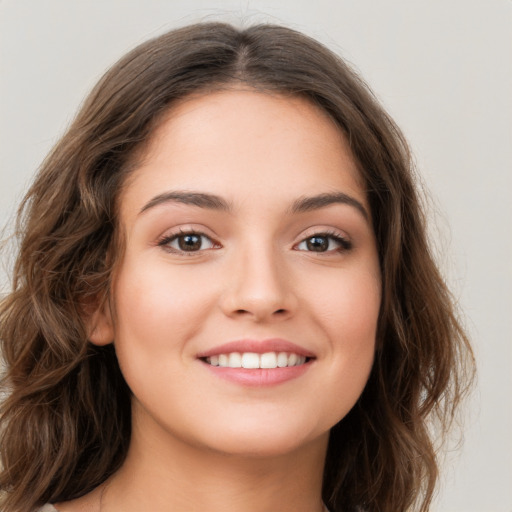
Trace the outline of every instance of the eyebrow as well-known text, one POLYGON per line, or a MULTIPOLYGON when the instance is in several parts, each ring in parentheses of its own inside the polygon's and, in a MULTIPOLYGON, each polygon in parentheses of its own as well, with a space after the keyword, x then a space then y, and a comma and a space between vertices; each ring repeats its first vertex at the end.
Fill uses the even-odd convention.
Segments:
POLYGON ((227 201, 217 195, 197 192, 177 191, 170 191, 156 196, 146 203, 139 213, 141 214, 146 211, 159 205, 169 202, 175 202, 213 210, 230 211, 231 207, 227 201))
MULTIPOLYGON (((157 195, 144 205, 139 214, 144 212, 159 205, 171 202, 175 202, 183 204, 191 205, 203 208, 228 212, 232 210, 230 203, 221 197, 213 194, 187 191, 171 191, 157 195)), ((293 202, 289 211, 291 213, 303 213, 323 208, 335 204, 345 204, 353 207, 363 216, 365 220, 369 221, 369 215, 366 209, 361 202, 351 196, 341 192, 334 193, 324 193, 314 196, 301 197, 293 202)))
POLYGON ((361 202, 351 196, 341 192, 337 192, 335 193, 324 193, 314 196, 306 197, 302 197, 294 201, 290 209, 291 213, 302 213, 326 207, 335 204, 345 204, 354 208, 363 216, 366 221, 369 221, 370 217, 366 209, 361 202))

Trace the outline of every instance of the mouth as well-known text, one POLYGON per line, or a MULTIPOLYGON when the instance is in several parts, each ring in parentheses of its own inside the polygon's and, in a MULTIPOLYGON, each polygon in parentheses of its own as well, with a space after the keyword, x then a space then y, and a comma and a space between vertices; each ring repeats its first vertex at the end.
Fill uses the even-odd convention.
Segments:
POLYGON ((244 386, 268 386, 280 384, 302 376, 306 373, 316 359, 316 355, 303 347, 282 339, 270 339, 261 341, 251 340, 242 340, 228 343, 211 349, 196 356, 214 375, 244 386))
POLYGON ((230 353, 223 353, 207 357, 201 358, 204 362, 212 366, 224 368, 264 369, 269 369, 284 368, 298 366, 305 364, 313 358, 291 352, 267 352, 263 353, 247 352, 232 352, 230 353))

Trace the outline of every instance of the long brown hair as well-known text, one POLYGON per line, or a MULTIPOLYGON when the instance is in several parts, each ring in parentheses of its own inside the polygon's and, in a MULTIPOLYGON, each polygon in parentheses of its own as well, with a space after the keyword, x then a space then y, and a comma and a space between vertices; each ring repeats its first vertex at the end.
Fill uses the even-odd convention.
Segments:
POLYGON ((205 92, 242 83, 255 88, 304 97, 328 113, 346 136, 365 183, 379 251, 383 288, 375 361, 367 386, 353 410, 332 429, 324 475, 323 499, 333 512, 359 510, 395 512, 412 508, 428 511, 439 472, 431 420, 436 419, 442 434, 449 424, 471 377, 472 357, 467 339, 457 317, 452 299, 436 267, 427 243, 424 213, 419 200, 407 144, 395 124, 383 110, 362 80, 338 57, 316 41, 287 28, 262 24, 242 30, 220 23, 206 23, 175 30, 140 45, 111 68, 93 90, 65 135, 46 159, 19 210, 17 228, 20 244, 11 291, 0 305, 0 336, 5 366, 0 424, 1 444, 0 503, 4 512, 28 512, 44 502, 64 501, 85 494, 115 472, 124 461, 130 438, 130 392, 118 367, 113 346, 97 347, 88 342, 85 318, 90 305, 106 300, 109 294, 112 272, 123 246, 118 234, 116 202, 137 150, 147 142, 159 120, 175 101, 195 92, 205 92))

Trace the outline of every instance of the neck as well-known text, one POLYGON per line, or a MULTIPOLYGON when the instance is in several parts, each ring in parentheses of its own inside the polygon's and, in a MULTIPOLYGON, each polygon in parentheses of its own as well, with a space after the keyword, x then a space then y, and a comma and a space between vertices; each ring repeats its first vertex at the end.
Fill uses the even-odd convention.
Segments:
POLYGON ((273 510, 284 512, 322 512, 321 496, 323 468, 327 444, 327 435, 288 453, 268 455, 239 455, 227 454, 190 445, 154 428, 148 432, 147 426, 134 423, 130 448, 124 464, 109 482, 103 497, 102 512, 151 510, 157 512, 204 510, 210 512, 227 512, 231 511, 258 512, 273 510))

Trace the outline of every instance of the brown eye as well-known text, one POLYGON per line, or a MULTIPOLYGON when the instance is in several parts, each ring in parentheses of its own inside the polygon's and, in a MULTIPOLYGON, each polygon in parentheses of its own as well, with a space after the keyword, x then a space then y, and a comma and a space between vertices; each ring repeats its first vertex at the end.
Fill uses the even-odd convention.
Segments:
POLYGON ((296 249, 302 251, 315 252, 319 253, 335 251, 340 252, 351 249, 352 245, 350 241, 338 235, 326 234, 319 233, 305 239, 296 246, 296 249))
POLYGON ((189 233, 181 233, 164 238, 159 244, 161 246, 172 252, 180 253, 181 252, 198 252, 202 250, 211 249, 217 246, 215 244, 207 235, 191 232, 189 233))
POLYGON ((319 236, 315 236, 306 240, 306 246, 309 251, 322 252, 326 252, 329 248, 329 240, 327 237, 319 236))
POLYGON ((188 234, 186 235, 182 235, 177 238, 179 249, 185 251, 196 251, 201 249, 202 243, 202 238, 200 235, 192 234, 188 234))

